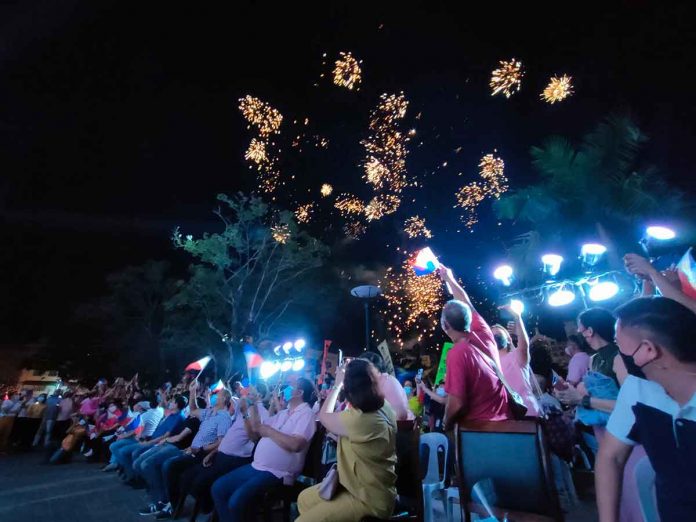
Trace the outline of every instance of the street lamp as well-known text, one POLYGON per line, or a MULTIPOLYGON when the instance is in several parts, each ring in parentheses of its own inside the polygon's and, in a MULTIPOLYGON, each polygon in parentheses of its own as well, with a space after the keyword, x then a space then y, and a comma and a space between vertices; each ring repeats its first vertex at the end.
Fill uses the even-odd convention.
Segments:
POLYGON ((369 350, 370 344, 369 310, 369 302, 381 294, 381 290, 379 287, 371 285, 362 285, 353 288, 351 291, 351 295, 360 299, 363 301, 365 313, 365 350, 369 350))

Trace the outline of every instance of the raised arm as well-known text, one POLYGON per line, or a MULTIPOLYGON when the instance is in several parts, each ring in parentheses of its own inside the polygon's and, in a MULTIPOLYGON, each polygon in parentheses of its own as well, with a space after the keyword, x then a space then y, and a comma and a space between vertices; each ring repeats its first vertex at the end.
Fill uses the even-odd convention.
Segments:
POLYGON ((345 366, 342 366, 336 370, 336 380, 334 385, 323 404, 319 413, 319 420, 328 431, 339 436, 346 436, 347 432, 341 418, 341 413, 334 412, 335 407, 339 393, 343 386, 343 382, 345 374, 345 366))
POLYGON ((189 411, 191 416, 200 417, 200 410, 197 405, 197 400, 196 402, 197 397, 198 381, 194 380, 189 384, 189 411))
POLYGON ((454 298, 463 302, 469 306, 473 312, 476 310, 467 293, 459 283, 454 276, 451 269, 441 264, 438 269, 438 273, 442 281, 449 286, 450 289, 454 298))
POLYGON ((692 311, 696 314, 696 300, 683 293, 678 287, 674 285, 671 280, 658 270, 645 258, 636 254, 628 254, 624 256, 624 262, 627 270, 632 274, 649 277, 653 284, 661 293, 665 297, 678 302, 692 311))
POLYGON ((440 396, 427 387, 427 385, 421 381, 417 383, 417 388, 423 391, 427 395, 434 401, 441 404, 447 404, 447 397, 440 396))
POLYGON ((517 339, 517 353, 520 363, 524 366, 528 364, 530 359, 530 341, 523 321, 521 315, 515 312, 510 305, 504 305, 498 308, 506 311, 512 315, 515 326, 515 332, 517 339))

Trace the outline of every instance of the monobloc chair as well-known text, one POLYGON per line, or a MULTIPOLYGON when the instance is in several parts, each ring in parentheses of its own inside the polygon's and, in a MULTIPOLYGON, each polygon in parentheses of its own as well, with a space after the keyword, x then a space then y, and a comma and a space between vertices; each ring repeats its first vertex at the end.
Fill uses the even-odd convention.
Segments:
POLYGON ((539 423, 534 420, 510 420, 494 422, 481 421, 465 423, 455 428, 455 457, 461 504, 466 522, 470 522, 472 512, 487 516, 489 509, 483 510, 479 499, 474 498, 473 486, 477 484, 489 484, 495 495, 495 506, 489 506, 499 519, 507 512, 511 519, 520 521, 529 520, 564 521, 549 464, 549 454, 539 423))
POLYGON ((449 440, 445 434, 436 432, 432 432, 421 435, 420 440, 421 453, 424 448, 427 458, 426 474, 423 483, 423 509, 425 522, 432 522, 434 519, 432 501, 435 493, 443 503, 444 512, 447 513, 447 497, 445 492, 447 476, 449 452, 449 440), (442 467, 440 466, 441 458, 442 454, 442 467))
POLYGON ((655 487, 655 472, 647 456, 644 456, 638 463, 635 468, 635 478, 639 495, 640 508, 643 516, 644 522, 659 522, 660 518, 657 509, 655 487))

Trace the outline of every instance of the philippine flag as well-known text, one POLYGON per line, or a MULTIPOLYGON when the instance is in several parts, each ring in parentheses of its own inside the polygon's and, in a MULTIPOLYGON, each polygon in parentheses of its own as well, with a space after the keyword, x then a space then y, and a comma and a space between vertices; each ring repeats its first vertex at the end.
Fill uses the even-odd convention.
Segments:
POLYGON ((137 415, 139 416, 134 417, 131 421, 125 428, 126 431, 134 431, 136 435, 138 435, 142 432, 144 427, 141 423, 141 415, 137 415))
POLYGON ((680 260, 677 266, 678 274, 683 293, 692 298, 696 298, 696 264, 693 257, 692 248, 689 249, 680 260))
POLYGON ((132 419, 128 414, 128 408, 124 408, 124 409, 121 415, 117 420, 119 424, 120 425, 124 427, 130 423, 132 419))
POLYGON ((243 350, 246 362, 248 368, 255 368, 261 365, 264 360, 251 344, 244 344, 243 350))
POLYGON ((210 388, 212 393, 216 393, 224 389, 224 384, 222 380, 220 378, 217 383, 213 384, 210 388))
POLYGON ((203 371, 209 362, 210 362, 211 358, 210 356, 207 356, 189 364, 185 369, 185 371, 203 371))
POLYGON ((411 265, 416 275, 419 276, 427 275, 433 273, 440 265, 437 258, 429 247, 425 247, 416 253, 415 257, 410 262, 411 265))

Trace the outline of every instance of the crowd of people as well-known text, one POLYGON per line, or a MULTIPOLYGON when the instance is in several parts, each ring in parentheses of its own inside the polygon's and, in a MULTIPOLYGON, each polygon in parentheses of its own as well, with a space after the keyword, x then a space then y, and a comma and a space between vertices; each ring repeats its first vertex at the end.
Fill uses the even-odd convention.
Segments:
POLYGON ((696 302, 681 291, 671 274, 661 273, 640 256, 628 255, 625 260, 627 270, 643 280, 643 295, 612 311, 600 308, 585 309, 577 318, 577 333, 567 336, 566 353, 569 360, 565 374, 554 369, 542 343, 529 337, 521 316, 509 307, 502 307, 512 322, 490 325, 478 312, 451 270, 443 266, 438 271, 454 296, 441 310, 441 328, 454 344, 447 356, 445 377, 439 382, 425 382, 419 375, 402 383, 386 371, 381 355, 369 351, 339 367, 330 385, 291 375, 270 389, 263 381, 246 387, 237 383, 214 392, 190 373, 177 385, 151 390, 140 388, 137 375, 129 381, 117 378, 110 386, 102 379, 91 389, 76 387, 34 397, 24 390, 4 400, 0 413, 14 422, 0 434, 14 448, 44 447, 50 464, 68 463, 77 455, 103 464, 102 471, 116 473, 126 486, 146 489, 149 501, 139 513, 161 519, 181 517, 187 496, 193 496, 202 513, 216 512, 221 522, 249 520, 264 492, 295 481, 302 470, 312 439, 322 437, 326 447, 334 446, 334 456, 322 459, 328 473, 322 482, 303 490, 297 499, 298 521, 357 521, 366 516, 389 518, 396 504, 396 422, 425 418, 423 430, 449 432, 455 425, 466 426, 468 422, 536 419, 545 427, 554 419, 566 431, 548 442, 554 458, 554 480, 568 510, 575 492, 569 469, 580 456, 595 470, 597 501, 600 521, 642 520, 630 466, 647 457, 655 472, 657 504, 662 520, 689 520, 696 516, 696 475, 691 471, 696 454, 696 351, 690 343, 696 326, 696 302))

